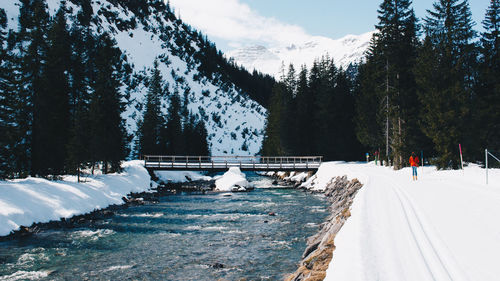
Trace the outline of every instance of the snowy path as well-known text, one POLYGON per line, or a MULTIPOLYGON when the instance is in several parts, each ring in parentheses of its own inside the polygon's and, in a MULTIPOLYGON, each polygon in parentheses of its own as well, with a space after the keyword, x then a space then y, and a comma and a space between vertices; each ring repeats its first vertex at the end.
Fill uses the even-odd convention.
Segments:
POLYGON ((425 169, 418 182, 411 181, 411 173, 409 169, 396 172, 390 169, 369 164, 326 163, 322 170, 323 177, 347 174, 351 178, 359 178, 365 185, 355 199, 352 209, 352 215, 339 233, 335 241, 337 246, 325 280, 497 280, 500 275, 500 188, 500 170, 492 171, 490 186, 484 185, 484 171, 476 167, 468 168, 464 171, 437 171, 430 167, 425 169))

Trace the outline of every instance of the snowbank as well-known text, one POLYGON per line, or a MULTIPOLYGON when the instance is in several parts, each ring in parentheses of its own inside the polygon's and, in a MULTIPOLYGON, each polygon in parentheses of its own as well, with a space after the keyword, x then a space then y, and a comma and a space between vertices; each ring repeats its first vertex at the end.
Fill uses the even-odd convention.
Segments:
POLYGON ((313 190, 323 190, 332 177, 346 175, 351 179, 356 178, 365 186, 357 193, 352 206, 350 217, 335 238, 336 247, 325 280, 351 280, 355 281, 374 280, 498 280, 500 273, 498 262, 500 258, 500 224, 497 220, 500 216, 500 169, 489 169, 489 185, 485 185, 485 170, 471 164, 463 171, 438 171, 433 167, 418 168, 419 181, 412 181, 411 170, 407 168, 397 171, 387 168, 364 163, 352 163, 328 162, 323 164, 315 175, 302 185, 313 190))
POLYGON ((224 175, 215 181, 216 186, 215 190, 220 191, 245 191, 248 186, 248 182, 246 178, 245 174, 242 173, 238 167, 231 167, 224 175))
POLYGON ((18 230, 21 225, 28 226, 36 222, 48 222, 52 220, 57 220, 87 213, 97 209, 105 208, 113 204, 122 204, 123 202, 121 198, 129 193, 147 191, 150 187, 150 176, 142 165, 143 161, 130 161, 123 164, 124 172, 119 174, 100 175, 87 178, 85 183, 78 183, 75 176, 66 176, 62 181, 51 181, 39 178, 29 178, 10 181, 0 181, 0 236, 8 235, 12 230, 18 230))
POLYGON ((192 181, 190 180, 196 181, 200 180, 201 181, 209 181, 213 179, 209 176, 205 176, 200 173, 189 171, 155 171, 156 176, 158 177, 160 181, 162 181, 166 183, 171 182, 179 182, 192 181))

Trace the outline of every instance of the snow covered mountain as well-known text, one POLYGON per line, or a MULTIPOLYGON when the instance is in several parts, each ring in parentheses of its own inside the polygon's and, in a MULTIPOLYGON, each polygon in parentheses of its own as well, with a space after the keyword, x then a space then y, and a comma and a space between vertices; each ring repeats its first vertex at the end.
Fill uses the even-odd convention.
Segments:
MULTIPOLYGON (((91 7, 92 19, 91 28, 98 33, 107 32, 112 34, 122 52, 126 54, 128 62, 132 64, 134 73, 134 86, 123 90, 128 104, 123 116, 129 134, 134 135, 136 131, 136 126, 147 91, 147 76, 156 58, 160 61, 160 69, 169 93, 179 92, 181 99, 189 100, 188 109, 199 118, 204 119, 212 155, 234 154, 239 155, 254 155, 260 150, 267 111, 229 78, 220 65, 207 66, 207 53, 213 50, 204 37, 175 17, 169 7, 157 0, 134 0, 130 1, 110 0, 46 0, 50 15, 54 15, 60 7, 61 3, 65 3, 68 14, 68 25, 75 24, 77 15, 82 9, 91 7)), ((0 7, 6 10, 8 21, 8 27, 16 31, 18 27, 20 0, 0 1, 0 7)), ((165 114, 168 107, 168 95, 162 101, 165 114)))
POLYGON ((348 35, 340 39, 335 40, 324 37, 315 36, 304 42, 291 44, 287 46, 281 47, 267 48, 263 46, 252 46, 234 50, 227 53, 227 57, 232 57, 237 63, 242 65, 251 71, 255 69, 264 73, 272 75, 278 79, 283 63, 287 69, 291 62, 296 68, 304 64, 310 67, 315 59, 327 54, 334 59, 337 66, 347 68, 349 64, 359 62, 364 58, 364 54, 368 47, 374 31, 359 35, 348 35))

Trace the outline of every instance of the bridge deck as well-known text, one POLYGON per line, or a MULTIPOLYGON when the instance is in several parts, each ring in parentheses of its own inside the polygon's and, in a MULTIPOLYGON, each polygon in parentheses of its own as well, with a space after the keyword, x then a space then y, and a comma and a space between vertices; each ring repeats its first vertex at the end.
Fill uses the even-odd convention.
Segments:
POLYGON ((244 156, 149 156, 144 156, 144 164, 147 169, 154 170, 186 170, 209 171, 224 171, 232 167, 237 167, 243 171, 313 171, 318 169, 322 161, 322 157, 276 157, 244 156))

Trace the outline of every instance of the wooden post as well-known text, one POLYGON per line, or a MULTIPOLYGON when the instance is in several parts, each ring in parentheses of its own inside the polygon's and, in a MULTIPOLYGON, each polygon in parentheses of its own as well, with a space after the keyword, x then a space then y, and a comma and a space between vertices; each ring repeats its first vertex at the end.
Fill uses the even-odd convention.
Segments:
POLYGON ((172 161, 171 164, 172 168, 174 168, 175 156, 173 156, 171 160, 172 161))

